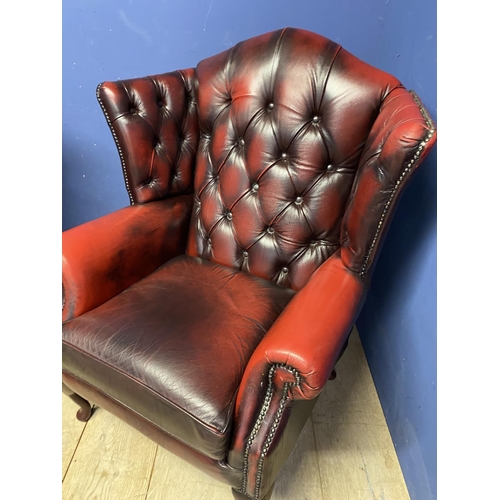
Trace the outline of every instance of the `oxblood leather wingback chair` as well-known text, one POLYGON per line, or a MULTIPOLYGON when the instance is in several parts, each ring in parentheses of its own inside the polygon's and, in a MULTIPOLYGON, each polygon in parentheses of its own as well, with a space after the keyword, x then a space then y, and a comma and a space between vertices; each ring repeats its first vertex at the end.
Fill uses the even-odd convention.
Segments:
POLYGON ((186 70, 98 85, 97 96, 115 139, 132 205, 63 233, 63 390, 81 406, 77 418, 88 420, 93 403, 113 413, 154 440, 233 488, 235 498, 269 498, 274 482, 334 368, 364 300, 373 266, 400 194, 436 139, 435 127, 415 94, 407 91, 397 79, 362 62, 334 42, 310 32, 289 28, 249 39, 186 70))

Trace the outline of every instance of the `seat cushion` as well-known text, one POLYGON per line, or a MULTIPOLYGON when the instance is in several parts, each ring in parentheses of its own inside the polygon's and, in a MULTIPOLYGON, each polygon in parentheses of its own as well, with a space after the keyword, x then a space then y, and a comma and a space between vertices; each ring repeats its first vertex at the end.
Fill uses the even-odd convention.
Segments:
POLYGON ((80 379, 139 414, 182 442, 214 459, 224 459, 231 425, 234 399, 245 368, 254 349, 295 293, 291 290, 242 272, 194 257, 180 256, 168 262, 153 273, 99 307, 63 325, 63 370, 80 379))

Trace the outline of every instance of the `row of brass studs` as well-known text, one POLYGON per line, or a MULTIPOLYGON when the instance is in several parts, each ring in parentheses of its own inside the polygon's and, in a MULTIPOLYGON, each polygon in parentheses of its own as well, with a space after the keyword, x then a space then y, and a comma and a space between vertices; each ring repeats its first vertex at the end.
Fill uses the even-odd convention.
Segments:
POLYGON ((435 133, 435 128, 430 117, 418 97, 414 91, 410 91, 410 92, 429 128, 426 138, 421 142, 413 157, 404 169, 392 190, 391 194, 385 205, 383 212, 381 215, 377 228, 368 253, 365 257, 362 269, 359 274, 363 277, 365 276, 369 259, 375 247, 384 221, 397 190, 410 170, 418 160, 424 148, 435 133))
POLYGON ((100 91, 102 83, 98 85, 96 92, 97 99, 101 107, 104 114, 109 127, 112 133, 119 155, 121 161, 122 169, 125 181, 126 188, 128 193, 131 205, 134 205, 134 201, 131 192, 128 179, 125 162, 121 147, 114 129, 109 116, 103 102, 100 97, 100 91))
POLYGON ((300 384, 300 376, 298 371, 293 368, 281 363, 272 365, 268 374, 268 386, 263 404, 246 445, 244 455, 242 488, 239 491, 246 494, 246 490, 248 478, 249 458, 250 448, 260 429, 269 408, 272 397, 273 388, 272 381, 277 368, 281 368, 289 371, 294 375, 296 380, 292 383, 288 382, 284 384, 284 388, 278 412, 272 425, 270 433, 266 440, 259 459, 255 493, 254 498, 258 499, 259 490, 261 481, 264 457, 269 449, 271 443, 282 416, 286 400, 288 397, 288 389, 291 387, 298 387, 300 384))

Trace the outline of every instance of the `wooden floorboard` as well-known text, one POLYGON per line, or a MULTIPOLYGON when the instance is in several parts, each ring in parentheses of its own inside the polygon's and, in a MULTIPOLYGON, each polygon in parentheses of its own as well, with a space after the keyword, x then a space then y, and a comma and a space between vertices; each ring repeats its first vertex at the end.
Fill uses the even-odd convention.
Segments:
POLYGON ((176 456, 164 449, 159 447, 151 479, 147 500, 163 500, 167 499, 178 500, 210 500, 214 499, 227 500, 233 500, 230 487, 211 478, 211 477, 186 463, 176 456))
POLYGON ((312 418, 322 484, 324 493, 324 500, 344 499, 349 500, 409 500, 409 496, 390 435, 357 331, 351 335, 349 347, 337 366, 338 377, 333 384, 328 384, 313 413, 312 418))
POLYGON ((144 500, 147 494, 156 453, 157 445, 109 413, 101 409, 97 409, 95 413, 87 423, 63 483, 63 500, 144 500))
POLYGON ((297 443, 296 447, 285 464, 276 480, 272 500, 287 500, 291 499, 312 500, 324 500, 324 496, 322 491, 320 473, 314 437, 313 425, 311 419, 309 419, 297 443))
MULTIPOLYGON (((409 500, 403 477, 357 332, 351 335, 349 347, 337 367, 338 378, 327 385, 292 454, 277 479, 272 500, 409 500)), ((135 430, 103 410, 98 410, 85 426, 75 419, 76 405, 65 396, 66 400, 63 404, 63 476, 66 466, 67 472, 63 482, 63 500, 125 500, 129 499, 152 500, 232 500, 230 488, 214 480, 150 441, 135 430)))
POLYGON ((64 393, 62 396, 62 420, 63 424, 62 435, 62 479, 64 479, 73 456, 76 450, 84 430, 86 424, 76 419, 76 413, 79 407, 74 404, 64 393))

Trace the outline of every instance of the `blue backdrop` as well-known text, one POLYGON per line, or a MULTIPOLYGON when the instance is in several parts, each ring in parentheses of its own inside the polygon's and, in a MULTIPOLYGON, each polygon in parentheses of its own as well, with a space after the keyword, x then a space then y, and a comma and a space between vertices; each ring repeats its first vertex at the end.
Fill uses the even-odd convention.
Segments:
MULTIPOLYGON (((334 40, 365 61, 393 74, 417 93, 436 121, 436 0, 319 0, 307 2, 296 0, 257 0, 242 2, 223 0, 84 0, 64 0, 63 8, 63 230, 125 206, 129 203, 115 146, 95 96, 95 88, 100 81, 130 78, 195 66, 199 60, 226 49, 243 39, 287 26, 311 30, 334 40)), ((436 150, 419 169, 401 202, 378 264, 369 296, 358 322, 360 334, 412 500, 431 500, 436 496, 436 150)))

